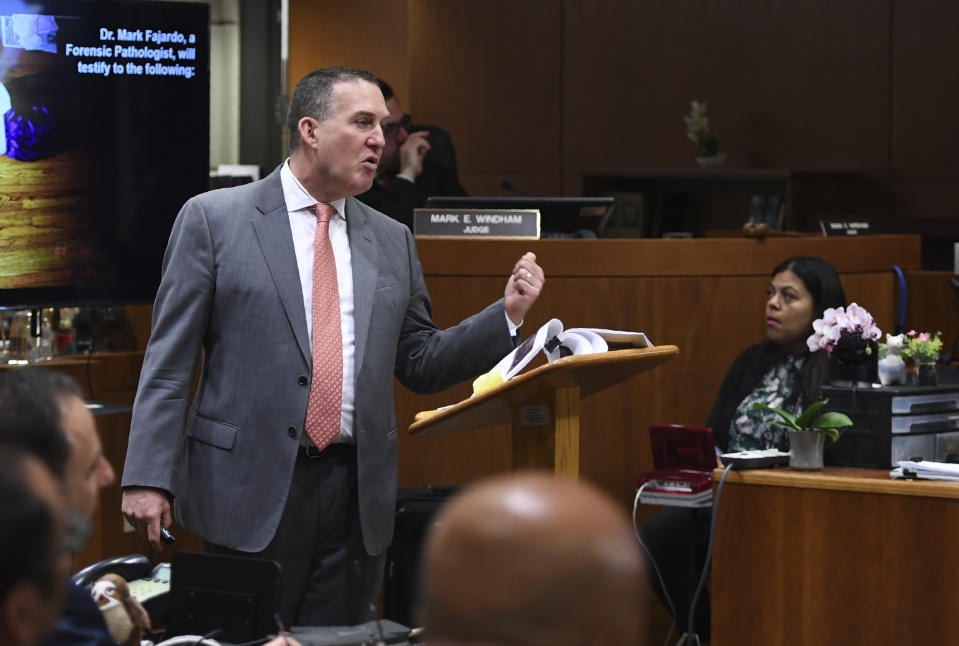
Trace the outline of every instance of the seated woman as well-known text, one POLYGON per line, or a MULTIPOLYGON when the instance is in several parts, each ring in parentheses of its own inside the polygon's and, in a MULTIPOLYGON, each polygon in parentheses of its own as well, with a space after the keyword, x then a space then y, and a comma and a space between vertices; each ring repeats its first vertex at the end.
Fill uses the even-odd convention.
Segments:
MULTIPOLYGON (((726 375, 707 421, 713 431, 718 450, 722 452, 774 448, 788 451, 788 435, 785 428, 775 423, 776 415, 752 408, 755 401, 796 413, 818 399, 827 359, 824 352, 810 353, 805 340, 813 333, 812 322, 823 315, 824 310, 846 305, 840 278, 829 264, 817 257, 796 257, 787 260, 773 270, 766 301, 766 340, 744 351, 733 363, 726 375)), ((656 567, 648 567, 655 592, 667 608, 672 608, 680 633, 687 631, 690 607, 703 567, 709 532, 711 510, 670 508, 656 515, 643 526, 642 540, 656 567), (655 573, 657 569, 668 592, 668 600, 655 573)), ((694 630, 701 639, 710 638, 709 595, 704 591, 696 604, 694 630)))

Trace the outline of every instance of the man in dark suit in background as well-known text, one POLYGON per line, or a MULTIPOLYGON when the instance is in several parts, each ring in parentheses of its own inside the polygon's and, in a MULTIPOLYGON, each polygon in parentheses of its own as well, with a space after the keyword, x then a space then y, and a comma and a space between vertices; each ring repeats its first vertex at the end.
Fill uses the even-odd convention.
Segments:
POLYGON ((404 114, 400 103, 390 86, 381 79, 376 79, 385 99, 389 115, 383 126, 386 141, 376 177, 369 190, 356 197, 361 201, 413 229, 414 208, 423 207, 429 196, 462 196, 467 194, 459 182, 455 154, 450 135, 442 129, 431 126, 412 126, 408 115, 404 114))
POLYGON ((123 479, 123 513, 159 549, 160 528, 170 524, 173 498, 179 523, 204 538, 207 551, 270 558, 282 564, 281 616, 287 625, 351 625, 373 618, 392 530, 397 484, 397 429, 393 396, 393 375, 415 392, 435 392, 484 372, 515 346, 517 329, 542 288, 545 276, 530 252, 516 261, 502 298, 456 326, 440 331, 431 320, 431 305, 410 230, 351 197, 369 189, 386 144, 382 126, 389 116, 382 94, 369 73, 345 68, 327 68, 309 74, 296 85, 289 108, 290 158, 262 181, 199 195, 186 202, 173 227, 154 308, 153 325, 138 388, 123 479), (190 394, 200 355, 203 368, 191 407, 190 394))

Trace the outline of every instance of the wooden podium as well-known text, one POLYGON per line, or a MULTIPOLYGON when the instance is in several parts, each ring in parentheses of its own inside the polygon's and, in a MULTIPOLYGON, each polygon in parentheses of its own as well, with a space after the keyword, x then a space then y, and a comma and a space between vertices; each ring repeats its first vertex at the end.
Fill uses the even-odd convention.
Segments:
POLYGON ((677 346, 666 345, 648 348, 611 351, 605 353, 565 357, 520 374, 496 387, 444 409, 418 414, 409 431, 412 436, 454 432, 509 423, 511 427, 511 463, 514 470, 529 468, 549 469, 558 475, 577 477, 579 470, 579 426, 580 400, 668 361, 678 354, 677 346))

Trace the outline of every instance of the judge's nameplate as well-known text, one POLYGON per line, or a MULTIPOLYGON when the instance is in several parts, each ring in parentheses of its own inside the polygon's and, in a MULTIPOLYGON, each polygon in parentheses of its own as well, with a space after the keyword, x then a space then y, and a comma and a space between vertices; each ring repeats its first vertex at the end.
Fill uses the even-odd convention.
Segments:
POLYGON ((501 238, 540 238, 540 213, 538 209, 453 209, 419 208, 414 210, 414 236, 425 236, 501 238))

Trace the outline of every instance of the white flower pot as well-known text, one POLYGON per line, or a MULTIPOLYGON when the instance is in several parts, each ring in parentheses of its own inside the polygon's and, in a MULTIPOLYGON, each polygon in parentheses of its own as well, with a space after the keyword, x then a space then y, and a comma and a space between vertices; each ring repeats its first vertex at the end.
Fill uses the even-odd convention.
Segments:
POLYGON ((722 166, 726 160, 726 152, 720 152, 715 155, 707 156, 697 156, 696 159, 697 163, 703 168, 717 168, 722 166))
POLYGON ((819 470, 823 468, 823 458, 825 433, 805 430, 801 431, 789 431, 790 450, 789 464, 790 468, 800 470, 819 470))

